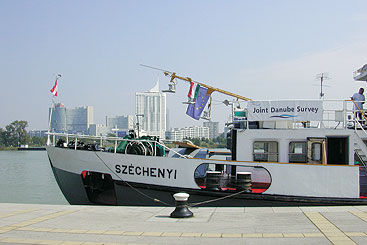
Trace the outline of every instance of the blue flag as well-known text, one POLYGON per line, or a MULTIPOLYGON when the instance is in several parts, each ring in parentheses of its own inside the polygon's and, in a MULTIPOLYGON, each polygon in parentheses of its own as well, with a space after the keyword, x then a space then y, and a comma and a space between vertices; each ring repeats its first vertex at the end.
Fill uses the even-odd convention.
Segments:
POLYGON ((197 97, 195 101, 195 104, 189 104, 188 108, 187 109, 186 114, 193 118, 197 120, 199 120, 203 110, 205 110, 204 109, 209 98, 209 96, 207 96, 207 93, 208 89, 204 87, 200 87, 199 90, 197 97))

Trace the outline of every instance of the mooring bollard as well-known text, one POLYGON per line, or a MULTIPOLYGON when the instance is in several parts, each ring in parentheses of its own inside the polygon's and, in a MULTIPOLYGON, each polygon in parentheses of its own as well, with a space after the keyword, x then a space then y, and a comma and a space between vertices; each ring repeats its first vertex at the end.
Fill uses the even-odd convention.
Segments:
POLYGON ((206 188, 204 189, 211 190, 220 190, 220 180, 221 172, 219 171, 206 171, 206 188))
POLYGON ((243 190, 250 193, 252 189, 252 185, 251 183, 252 179, 251 177, 252 173, 250 172, 237 172, 237 186, 239 190, 243 190))
POLYGON ((175 198, 176 203, 176 207, 174 211, 170 214, 170 217, 175 218, 186 218, 193 217, 193 213, 188 209, 187 205, 187 201, 189 197, 189 194, 185 193, 177 193, 172 196, 175 198))

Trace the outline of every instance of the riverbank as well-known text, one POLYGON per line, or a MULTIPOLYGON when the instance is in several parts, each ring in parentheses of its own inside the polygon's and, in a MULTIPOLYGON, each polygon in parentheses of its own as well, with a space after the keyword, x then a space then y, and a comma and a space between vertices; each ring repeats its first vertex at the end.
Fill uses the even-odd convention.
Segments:
POLYGON ((43 151, 47 149, 43 146, 31 146, 26 148, 24 147, 16 147, 10 146, 12 147, 0 147, 0 151, 43 151))
POLYGON ((202 244, 343 244, 367 244, 367 206, 321 207, 287 207, 213 208, 190 208, 195 217, 182 219, 168 217, 175 207, 144 207, 88 206, 17 204, 0 203, 0 244, 20 244, 24 243, 45 244, 202 244))
POLYGON ((18 147, 0 147, 0 151, 17 151, 18 149, 18 147))
POLYGON ((26 147, 28 148, 22 147, 18 147, 17 150, 20 151, 44 151, 47 149, 44 147, 26 147))

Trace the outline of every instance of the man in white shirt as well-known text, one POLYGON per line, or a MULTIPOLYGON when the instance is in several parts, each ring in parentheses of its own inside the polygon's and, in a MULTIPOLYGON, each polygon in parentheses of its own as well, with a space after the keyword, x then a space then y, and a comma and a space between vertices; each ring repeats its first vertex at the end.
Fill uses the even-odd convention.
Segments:
POLYGON ((365 96, 363 95, 364 91, 364 89, 362 88, 360 88, 358 93, 354 93, 352 97, 351 98, 352 102, 353 100, 354 102, 353 110, 355 111, 355 115, 356 119, 358 116, 359 120, 360 120, 364 119, 363 118, 361 111, 363 111, 363 105, 365 100, 365 96))

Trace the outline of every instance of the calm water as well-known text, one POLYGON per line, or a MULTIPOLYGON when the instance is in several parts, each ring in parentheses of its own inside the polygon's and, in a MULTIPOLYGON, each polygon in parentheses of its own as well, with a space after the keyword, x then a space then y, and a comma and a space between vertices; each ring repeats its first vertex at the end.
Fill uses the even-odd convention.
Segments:
POLYGON ((49 204, 68 204, 68 203, 62 194, 56 182, 49 163, 46 151, 0 151, 0 202, 13 203, 49 204))

